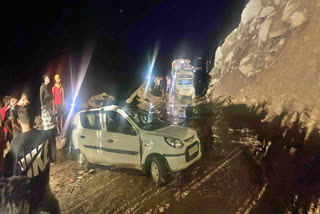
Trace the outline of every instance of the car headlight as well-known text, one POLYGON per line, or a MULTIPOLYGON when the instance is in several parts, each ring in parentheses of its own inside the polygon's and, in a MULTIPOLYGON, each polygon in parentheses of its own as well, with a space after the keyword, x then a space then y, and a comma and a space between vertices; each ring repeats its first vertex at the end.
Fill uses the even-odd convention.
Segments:
POLYGON ((182 148, 184 145, 182 141, 178 139, 170 137, 164 137, 164 138, 166 142, 166 143, 174 148, 182 148))

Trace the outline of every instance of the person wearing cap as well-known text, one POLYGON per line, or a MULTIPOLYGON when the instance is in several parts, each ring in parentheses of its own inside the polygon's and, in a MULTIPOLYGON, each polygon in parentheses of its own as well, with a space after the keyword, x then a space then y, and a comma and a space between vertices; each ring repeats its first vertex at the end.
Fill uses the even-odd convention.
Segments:
POLYGON ((52 88, 52 92, 54 99, 54 109, 57 113, 58 117, 58 134, 62 132, 62 128, 63 124, 62 118, 64 106, 64 89, 61 83, 60 75, 58 74, 57 73, 54 77, 55 81, 55 85, 52 88))

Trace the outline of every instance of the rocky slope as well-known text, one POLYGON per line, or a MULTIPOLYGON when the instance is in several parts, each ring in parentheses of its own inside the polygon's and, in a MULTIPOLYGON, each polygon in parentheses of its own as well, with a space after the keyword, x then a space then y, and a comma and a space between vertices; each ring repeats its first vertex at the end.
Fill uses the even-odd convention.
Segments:
POLYGON ((214 67, 210 73, 212 79, 206 97, 212 101, 220 100, 228 97, 229 105, 236 104, 244 104, 255 109, 257 112, 266 111, 266 115, 261 122, 271 121, 280 116, 281 127, 291 127, 297 124, 304 132, 304 140, 308 139, 312 131, 319 133, 320 103, 318 99, 320 92, 320 43, 319 39, 320 27, 320 0, 250 0, 242 13, 240 25, 225 39, 224 43, 216 50, 214 67))

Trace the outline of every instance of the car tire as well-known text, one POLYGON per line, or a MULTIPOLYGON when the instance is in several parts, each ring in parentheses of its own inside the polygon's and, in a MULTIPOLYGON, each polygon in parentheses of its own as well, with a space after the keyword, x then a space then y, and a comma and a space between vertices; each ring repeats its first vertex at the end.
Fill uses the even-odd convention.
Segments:
POLYGON ((77 169, 80 171, 87 171, 88 169, 89 164, 87 158, 84 153, 80 150, 79 149, 76 153, 76 155, 77 169))
POLYGON ((168 168, 166 167, 165 160, 162 160, 164 159, 157 156, 151 158, 150 167, 150 174, 154 183, 158 186, 160 186, 164 185, 168 183, 170 178, 168 171, 168 168))

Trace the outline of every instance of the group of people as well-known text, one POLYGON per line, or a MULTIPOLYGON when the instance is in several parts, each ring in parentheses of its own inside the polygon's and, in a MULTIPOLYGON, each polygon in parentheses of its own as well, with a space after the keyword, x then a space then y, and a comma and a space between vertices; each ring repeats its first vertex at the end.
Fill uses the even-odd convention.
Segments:
MULTIPOLYGON (((57 134, 62 133, 64 91, 59 75, 54 75, 55 83, 51 90, 49 90, 50 76, 46 74, 42 76, 44 81, 40 88, 40 103, 42 124, 43 130, 38 130, 33 128, 34 120, 34 115, 27 94, 23 93, 19 100, 15 97, 4 96, 3 100, 4 104, 0 111, 1 116, 0 141, 0 188, 5 189, 4 185, 11 185, 13 180, 19 178, 26 179, 27 183, 26 188, 22 191, 18 189, 21 194, 11 200, 9 196, 4 196, 9 200, 2 200, 0 206, 0 213, 5 212, 11 212, 14 206, 19 209, 28 209, 28 213, 37 213, 44 211, 51 213, 60 213, 58 201, 51 192, 49 185, 49 177, 50 167, 56 160, 56 138, 57 134), (30 197, 21 197, 26 194, 30 197), (19 202, 16 201, 20 198, 19 202)), ((16 213, 26 212, 21 210, 16 213)))
POLYGON ((152 87, 154 91, 161 92, 163 96, 165 93, 169 93, 170 88, 172 81, 172 79, 168 74, 165 79, 163 77, 159 76, 154 76, 152 77, 153 81, 153 87, 152 87))

